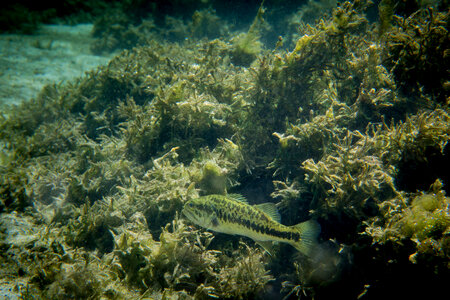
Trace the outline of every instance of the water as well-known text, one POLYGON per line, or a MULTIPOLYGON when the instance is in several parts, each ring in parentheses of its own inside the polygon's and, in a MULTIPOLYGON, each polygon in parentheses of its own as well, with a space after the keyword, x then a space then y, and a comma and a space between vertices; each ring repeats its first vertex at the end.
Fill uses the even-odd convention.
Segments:
POLYGON ((421 292, 430 297, 443 293, 448 279, 449 177, 448 173, 450 122, 448 103, 448 14, 439 2, 412 14, 411 8, 381 3, 354 2, 337 5, 335 1, 264 3, 234 1, 227 6, 215 1, 156 3, 132 9, 119 6, 108 11, 99 3, 78 13, 78 7, 60 13, 58 22, 91 21, 93 25, 44 25, 32 35, 10 33, 1 35, 1 103, 0 137, 2 148, 0 172, 1 298, 145 298, 328 299, 332 296, 351 299, 414 298, 421 292), (288 245, 275 244, 271 255, 248 237, 205 230, 180 215, 186 201, 206 195, 240 193, 252 205, 275 202, 283 225, 291 226, 313 218, 322 226, 319 240, 308 257, 288 245))

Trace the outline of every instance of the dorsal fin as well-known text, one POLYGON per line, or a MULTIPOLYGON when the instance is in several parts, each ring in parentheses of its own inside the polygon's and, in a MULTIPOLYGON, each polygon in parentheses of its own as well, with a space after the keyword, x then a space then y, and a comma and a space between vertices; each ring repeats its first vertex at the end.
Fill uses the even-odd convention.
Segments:
POLYGON ((234 193, 227 194, 228 197, 232 199, 243 203, 248 204, 248 203, 245 197, 240 194, 235 193, 234 193))
POLYGON ((264 203, 256 205, 254 206, 265 213, 271 218, 275 221, 279 223, 281 222, 281 217, 277 209, 275 204, 273 203, 267 202, 269 203, 264 203))

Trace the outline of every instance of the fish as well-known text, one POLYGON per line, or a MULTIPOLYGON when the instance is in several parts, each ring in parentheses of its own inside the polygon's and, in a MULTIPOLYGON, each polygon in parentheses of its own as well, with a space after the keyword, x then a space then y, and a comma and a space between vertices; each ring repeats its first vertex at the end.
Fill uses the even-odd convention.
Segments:
POLYGON ((293 226, 286 226, 280 223, 281 218, 274 203, 264 203, 256 205, 250 205, 243 196, 236 194, 221 195, 219 194, 213 194, 189 200, 183 206, 182 213, 188 220, 197 225, 213 231, 228 234, 245 236, 253 240, 260 245, 271 255, 273 254, 272 242, 280 242, 289 244, 305 255, 310 257, 311 251, 315 248, 317 238, 320 232, 320 226, 315 220, 309 220, 293 226))

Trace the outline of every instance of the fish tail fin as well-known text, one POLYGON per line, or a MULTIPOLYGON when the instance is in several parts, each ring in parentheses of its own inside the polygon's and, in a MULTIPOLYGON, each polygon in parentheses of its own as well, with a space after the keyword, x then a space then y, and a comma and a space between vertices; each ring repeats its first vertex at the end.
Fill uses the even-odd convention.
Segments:
POLYGON ((300 235, 300 239, 297 241, 291 243, 291 245, 306 256, 310 256, 311 253, 314 247, 317 243, 317 238, 320 232, 320 224, 313 220, 309 220, 304 222, 303 222, 296 225, 292 226, 295 230, 297 230, 300 235))

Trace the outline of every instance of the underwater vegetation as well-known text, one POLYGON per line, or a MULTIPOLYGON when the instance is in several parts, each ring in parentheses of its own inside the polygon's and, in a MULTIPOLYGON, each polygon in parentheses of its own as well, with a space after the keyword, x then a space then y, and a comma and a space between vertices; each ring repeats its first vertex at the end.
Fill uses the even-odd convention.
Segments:
POLYGON ((270 9, 260 4, 251 24, 239 32, 211 8, 200 7, 187 19, 167 16, 164 27, 156 19, 132 25, 118 14, 103 17, 96 26, 99 39, 92 51, 123 49, 108 65, 91 71, 75 81, 46 86, 36 98, 2 112, 0 119, 0 239, 1 283, 8 286, 23 298, 54 299, 211 299, 328 299, 336 295, 350 299, 380 299, 389 290, 389 297, 407 297, 426 289, 429 297, 443 293, 449 276, 450 247, 449 156, 450 120, 448 79, 448 11, 436 6, 419 7, 415 12, 396 15, 390 0, 377 7, 367 1, 344 2, 316 20, 302 19, 312 6, 334 7, 334 1, 305 4, 285 19, 292 23, 285 36, 270 44, 275 27, 270 9), (282 225, 291 226, 314 218, 321 226, 319 242, 307 257, 288 245, 275 243, 272 257, 248 238, 209 231, 192 223, 180 214, 187 202, 210 195, 224 198, 235 193, 243 194, 252 206, 270 201, 280 212, 282 225), (375 20, 368 20, 368 11, 380 14, 375 20), (106 26, 111 22, 123 22, 123 27, 106 26))
POLYGON ((448 104, 449 90, 448 86, 449 84, 447 73, 450 60, 448 52, 450 44, 448 37, 448 26, 450 21, 448 13, 435 11, 432 7, 415 12, 407 17, 395 17, 394 21, 397 26, 387 33, 385 38, 388 54, 386 58, 386 65, 392 69, 393 74, 405 93, 408 94, 416 89, 424 89, 434 98, 438 101, 448 104))

